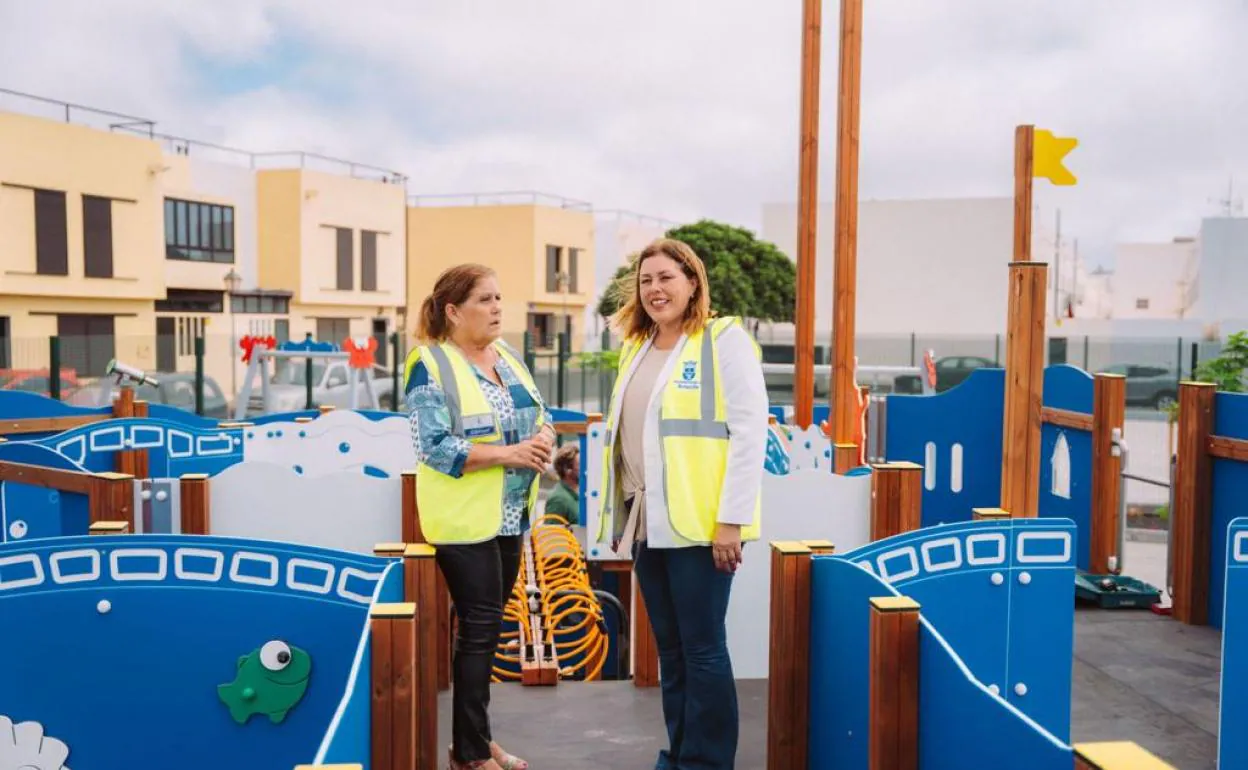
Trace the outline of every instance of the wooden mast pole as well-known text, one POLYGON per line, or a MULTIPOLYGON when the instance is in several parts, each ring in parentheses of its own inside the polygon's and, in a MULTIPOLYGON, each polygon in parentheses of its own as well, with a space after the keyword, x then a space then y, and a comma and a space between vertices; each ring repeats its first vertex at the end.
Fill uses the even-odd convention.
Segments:
POLYGON ((1034 170, 1034 126, 1026 125, 1015 128, 1015 183, 1014 254, 1009 269, 1006 350, 1006 380, 1002 453, 1001 508, 1017 519, 1038 516, 1042 393, 1043 389, 1045 321, 1044 306, 1047 264, 1031 261, 1032 193, 1034 170))
POLYGON ((834 295, 832 385, 832 432, 835 473, 845 473, 859 463, 856 437, 859 391, 855 383, 856 257, 857 246, 862 30, 863 0, 841 0, 838 117, 836 213, 834 272, 834 295))
POLYGON ((820 51, 821 47, 821 0, 803 0, 803 14, 798 211, 795 329, 794 421, 799 430, 813 424, 814 374, 814 335, 815 313, 817 201, 820 51))

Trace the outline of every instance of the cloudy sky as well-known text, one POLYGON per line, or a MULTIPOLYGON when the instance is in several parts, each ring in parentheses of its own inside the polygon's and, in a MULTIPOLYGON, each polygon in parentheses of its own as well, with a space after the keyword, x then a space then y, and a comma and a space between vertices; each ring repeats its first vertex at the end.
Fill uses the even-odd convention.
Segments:
MULTIPOLYGON (((762 203, 794 200, 797 187, 801 0, 351 0, 0 0, 0 87, 151 117, 164 132, 256 150, 310 150, 393 168, 409 175, 411 194, 534 189, 671 219, 714 217, 758 228, 762 203)), ((1078 237, 1084 255, 1106 263, 1114 240, 1164 240, 1194 232, 1202 216, 1217 213, 1231 176, 1248 193, 1248 45, 1248 0, 865 0, 860 190, 863 199, 1011 195, 1013 126, 1030 122, 1081 140, 1067 162, 1081 180, 1073 189, 1037 182, 1037 201, 1048 211, 1061 207, 1064 232, 1078 237)), ((830 202, 834 190, 839 3, 824 2, 820 192, 830 202)))

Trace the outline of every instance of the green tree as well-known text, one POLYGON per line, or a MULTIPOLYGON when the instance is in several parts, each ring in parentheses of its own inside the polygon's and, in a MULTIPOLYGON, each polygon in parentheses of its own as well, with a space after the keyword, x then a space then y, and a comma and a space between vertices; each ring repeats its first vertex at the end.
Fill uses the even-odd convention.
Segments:
POLYGON ((598 314, 604 318, 610 318, 623 303, 631 286, 632 264, 637 254, 628 256, 628 262, 615 272, 599 300, 596 310, 598 314))
MULTIPOLYGON (((703 219, 696 223, 673 228, 665 236, 688 243, 705 263, 710 288, 712 308, 719 316, 738 316, 751 321, 791 322, 794 318, 796 282, 795 264, 772 243, 758 239, 747 229, 703 219)), ((627 265, 618 269, 600 300, 597 310, 604 318, 613 314, 631 288, 633 256, 627 265)))
MULTIPOLYGON (((1245 373, 1248 369, 1248 332, 1242 331, 1229 335, 1226 344, 1218 356, 1200 363, 1196 368, 1193 379, 1199 382, 1213 383, 1218 391, 1239 393, 1245 391, 1245 373)), ((1167 409, 1170 422, 1176 421, 1178 416, 1178 402, 1176 401, 1167 409)))
POLYGON ((1198 365, 1195 374, 1196 381, 1215 383, 1219 392, 1245 392, 1244 374, 1248 367, 1248 332, 1241 331, 1230 335, 1225 346, 1219 355, 1198 365))

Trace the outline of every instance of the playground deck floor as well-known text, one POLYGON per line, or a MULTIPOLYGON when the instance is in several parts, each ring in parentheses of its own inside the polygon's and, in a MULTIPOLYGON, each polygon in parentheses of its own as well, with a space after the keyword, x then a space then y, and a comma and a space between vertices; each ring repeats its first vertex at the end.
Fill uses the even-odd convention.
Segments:
MULTIPOLYGON (((1133 740, 1180 770, 1211 770, 1215 769, 1221 634, 1207 627, 1190 627, 1143 610, 1079 610, 1076 614, 1075 660, 1073 668, 1072 741, 1133 740)), ((630 682, 564 683, 554 687, 525 688, 513 683, 493 687, 491 712, 495 736, 505 747, 529 760, 534 770, 574 770, 581 767, 602 770, 651 770, 658 750, 666 744, 657 688, 637 689, 630 682)), ((765 769, 767 681, 743 680, 737 683, 742 719, 737 770, 765 769)), ((439 725, 442 746, 450 744, 450 692, 441 693, 439 725)))

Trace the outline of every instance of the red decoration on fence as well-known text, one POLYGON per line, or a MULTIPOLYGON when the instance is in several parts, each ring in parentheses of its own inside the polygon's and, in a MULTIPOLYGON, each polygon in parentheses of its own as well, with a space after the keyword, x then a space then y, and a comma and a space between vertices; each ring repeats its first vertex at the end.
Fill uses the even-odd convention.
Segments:
POLYGON ((375 361, 374 354, 378 344, 376 337, 368 337, 366 343, 360 344, 348 337, 343 343, 343 348, 349 352, 349 367, 356 369, 367 369, 372 367, 375 361))
POLYGON ((243 350, 242 363, 249 364, 255 347, 259 345, 269 349, 274 349, 277 344, 275 337, 271 335, 264 337, 254 337, 251 335, 246 335, 239 340, 239 345, 243 350))

